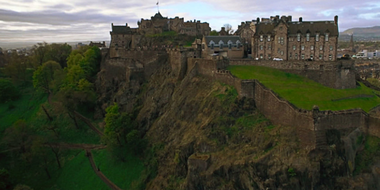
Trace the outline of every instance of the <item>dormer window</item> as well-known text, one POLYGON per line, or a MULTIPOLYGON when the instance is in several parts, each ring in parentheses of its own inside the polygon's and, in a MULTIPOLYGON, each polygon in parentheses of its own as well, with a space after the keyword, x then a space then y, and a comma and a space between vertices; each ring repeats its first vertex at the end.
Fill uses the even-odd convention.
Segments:
POLYGON ((232 41, 230 39, 228 42, 228 48, 231 49, 232 49, 232 41))
POLYGON ((319 33, 317 33, 316 36, 316 41, 319 41, 319 33))
POLYGON ((329 41, 329 33, 326 33, 325 36, 325 40, 326 42, 329 41))
POLYGON ((260 35, 260 40, 262 43, 263 39, 263 35, 260 35))
POLYGON ((301 34, 299 33, 297 33, 297 41, 299 42, 301 39, 301 34))
POLYGON ((219 48, 222 49, 223 49, 224 43, 221 39, 219 42, 219 48))
POLYGON ((310 33, 307 33, 306 36, 306 41, 310 41, 310 33))
POLYGON ((211 40, 209 43, 210 48, 213 49, 214 49, 215 42, 211 40))
POLYGON ((236 42, 236 46, 238 49, 241 45, 241 43, 238 39, 236 42))
POLYGON ((271 37, 272 36, 268 35, 267 41, 270 42, 271 38, 271 37))

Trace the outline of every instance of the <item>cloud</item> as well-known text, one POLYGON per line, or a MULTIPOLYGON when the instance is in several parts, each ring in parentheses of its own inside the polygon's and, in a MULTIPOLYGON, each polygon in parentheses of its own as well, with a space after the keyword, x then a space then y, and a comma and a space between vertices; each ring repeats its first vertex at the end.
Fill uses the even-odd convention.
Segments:
MULTIPOLYGON (((131 27, 136 27, 136 23, 140 18, 148 19, 157 12, 156 0, 130 0, 126 1, 114 0, 94 0, 90 1, 84 0, 0 0, 1 7, 0 12, 0 44, 6 41, 18 41, 23 40, 27 41, 60 40, 72 41, 73 39, 86 40, 109 39, 110 23, 123 24, 128 23, 131 27)), ((339 23, 340 31, 354 27, 361 27, 378 25, 378 19, 380 15, 380 3, 376 0, 364 0, 360 1, 346 0, 287 0, 272 2, 265 0, 243 0, 239 1, 219 0, 192 1, 188 0, 167 0, 159 4, 162 15, 170 17, 183 16, 187 20, 197 19, 203 22, 209 22, 212 29, 218 29, 226 23, 231 24, 235 29, 240 22, 254 20, 258 17, 265 18, 275 15, 292 15, 294 21, 301 17, 306 21, 319 20, 333 20, 335 15, 339 15, 339 23)))

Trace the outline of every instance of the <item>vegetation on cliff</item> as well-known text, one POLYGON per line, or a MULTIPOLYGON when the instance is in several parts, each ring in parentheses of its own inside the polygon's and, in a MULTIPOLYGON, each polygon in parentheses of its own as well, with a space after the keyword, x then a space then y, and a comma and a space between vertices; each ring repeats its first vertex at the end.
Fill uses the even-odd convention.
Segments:
POLYGON ((314 105, 318 105, 320 110, 343 110, 347 109, 360 108, 367 112, 374 107, 380 104, 380 99, 377 95, 380 93, 361 84, 356 89, 335 89, 324 86, 316 82, 301 76, 280 71, 276 69, 266 67, 254 66, 229 66, 228 69, 234 75, 242 79, 257 79, 264 85, 272 90, 281 97, 287 100, 296 106, 310 111, 314 105))

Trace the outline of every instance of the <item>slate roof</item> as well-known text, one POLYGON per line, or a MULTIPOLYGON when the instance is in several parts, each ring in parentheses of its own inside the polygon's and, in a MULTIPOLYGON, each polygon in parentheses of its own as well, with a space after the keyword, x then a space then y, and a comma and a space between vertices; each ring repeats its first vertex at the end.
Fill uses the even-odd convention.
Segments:
POLYGON ((214 41, 215 44, 218 44, 220 40, 222 40, 224 44, 228 44, 228 41, 230 41, 230 39, 233 44, 235 44, 239 40, 241 44, 242 42, 242 41, 240 37, 238 36, 205 36, 206 44, 209 44, 211 40, 214 41))
POLYGON ((288 34, 293 35, 291 34, 295 34, 295 35, 299 32, 302 34, 310 33, 310 36, 315 36, 317 32, 318 33, 322 35, 324 35, 328 32, 330 36, 338 36, 339 34, 337 25, 335 25, 334 21, 318 21, 314 22, 310 21, 312 22, 294 22, 288 23, 289 26, 288 30, 288 34))
MULTIPOLYGON (((305 35, 306 33, 310 33, 310 36, 315 36, 317 32, 321 35, 325 35, 327 32, 331 36, 338 36, 339 34, 338 27, 339 26, 335 25, 334 21, 310 21, 308 22, 287 22, 288 28, 288 35, 292 36, 297 34, 298 33, 305 35)), ((278 24, 280 22, 275 22, 265 23, 261 22, 257 24, 256 25, 256 35, 262 35, 273 34, 273 32, 275 28, 278 24)))

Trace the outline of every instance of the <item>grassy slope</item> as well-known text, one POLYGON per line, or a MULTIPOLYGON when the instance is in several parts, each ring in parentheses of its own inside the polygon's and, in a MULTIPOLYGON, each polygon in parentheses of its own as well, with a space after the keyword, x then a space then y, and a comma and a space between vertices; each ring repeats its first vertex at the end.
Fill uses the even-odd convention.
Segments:
POLYGON ((0 104, 0 133, 1 133, 7 128, 13 124, 16 120, 23 119, 29 122, 37 112, 39 109, 41 104, 47 100, 47 99, 46 95, 34 91, 33 87, 29 87, 22 90, 21 89, 21 94, 22 94, 21 98, 16 101, 7 102, 2 104, 0 104), (11 106, 15 108, 11 109, 10 108, 11 106))
POLYGON ((96 151, 93 151, 94 159, 96 164, 104 175, 118 186, 123 189, 130 189, 131 184, 135 181, 139 180, 141 173, 144 169, 144 165, 142 161, 137 157, 131 154, 126 155, 126 162, 115 161, 115 159, 112 159, 109 154, 106 150, 100 150, 96 151))
POLYGON ((345 89, 343 90, 326 87, 309 79, 296 75, 283 72, 276 69, 257 66, 229 66, 228 69, 234 75, 242 79, 257 79, 267 87, 271 89, 279 95, 300 108, 310 110, 314 105, 318 105, 321 110, 340 110, 356 108, 361 108, 367 112, 372 108, 380 104, 380 98, 375 95, 375 91, 363 85, 354 89, 345 89), (373 95, 375 96, 371 98, 357 98, 335 101, 331 100, 360 95, 362 94, 373 95))

